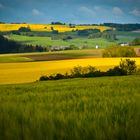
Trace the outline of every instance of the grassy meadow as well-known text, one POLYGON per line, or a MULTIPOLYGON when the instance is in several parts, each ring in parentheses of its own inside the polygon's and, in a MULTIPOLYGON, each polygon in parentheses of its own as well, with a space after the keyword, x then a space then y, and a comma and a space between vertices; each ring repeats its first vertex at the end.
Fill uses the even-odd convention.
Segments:
MULTIPOLYGON (((119 65, 121 58, 86 58, 82 59, 78 59, 62 60, 47 61, 43 61, 37 62, 38 61, 32 62, 28 62, 4 63, 0 63, 0 84, 7 84, 22 83, 33 82, 39 79, 40 76, 44 75, 48 75, 56 73, 63 73, 68 72, 75 66, 87 66, 89 65, 94 66, 99 69, 103 71, 105 71, 115 66, 119 65)), ((130 58, 131 60, 135 60, 137 65, 140 66, 140 58, 130 58)), ((124 57, 123 59, 125 59, 124 57)))
POLYGON ((29 84, 7 85, 0 85, 0 140, 37 140, 41 139, 46 140, 92 140, 90 139, 99 140, 136 140, 140 139, 140 109, 139 111, 140 105, 139 101, 140 99, 140 85, 139 87, 140 76, 124 76, 120 77, 109 77, 81 79, 73 79, 56 81, 38 82, 33 83, 29 84))
POLYGON ((135 38, 140 37, 140 32, 121 32, 123 31, 119 32, 121 31, 116 31, 117 39, 116 43, 117 41, 117 43, 130 42, 134 40, 135 38))
POLYGON ((86 38, 76 38, 66 41, 58 39, 60 40, 52 40, 51 37, 47 37, 31 36, 15 35, 9 35, 8 37, 9 39, 17 41, 24 44, 36 45, 40 45, 45 47, 50 46, 68 46, 73 45, 77 47, 77 48, 80 47, 86 46, 90 48, 95 48, 97 44, 100 48, 106 48, 106 47, 115 45, 115 42, 111 42, 105 39, 101 38, 90 39, 86 38))

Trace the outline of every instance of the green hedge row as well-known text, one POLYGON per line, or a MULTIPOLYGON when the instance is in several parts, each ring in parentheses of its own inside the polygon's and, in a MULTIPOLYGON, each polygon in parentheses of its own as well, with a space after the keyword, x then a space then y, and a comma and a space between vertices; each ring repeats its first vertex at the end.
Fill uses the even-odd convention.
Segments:
POLYGON ((124 59, 126 60, 121 60, 120 65, 108 70, 109 71, 103 72, 101 71, 96 69, 95 67, 91 66, 83 67, 79 66, 75 67, 71 70, 70 74, 66 73, 67 74, 61 74, 59 73, 48 76, 41 76, 39 80, 41 81, 50 80, 68 79, 71 78, 83 78, 94 77, 111 76, 119 76, 130 75, 136 73, 137 68, 136 63, 135 61, 128 59, 124 59))

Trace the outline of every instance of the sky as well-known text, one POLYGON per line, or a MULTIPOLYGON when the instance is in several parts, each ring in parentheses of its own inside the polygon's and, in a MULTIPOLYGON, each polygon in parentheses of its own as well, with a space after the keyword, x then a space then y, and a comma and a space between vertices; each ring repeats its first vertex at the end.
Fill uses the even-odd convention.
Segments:
POLYGON ((90 24, 111 23, 140 23, 140 0, 0 0, 0 22, 6 22, 10 23, 13 22, 40 23, 49 23, 58 21, 64 23, 85 24, 90 24))

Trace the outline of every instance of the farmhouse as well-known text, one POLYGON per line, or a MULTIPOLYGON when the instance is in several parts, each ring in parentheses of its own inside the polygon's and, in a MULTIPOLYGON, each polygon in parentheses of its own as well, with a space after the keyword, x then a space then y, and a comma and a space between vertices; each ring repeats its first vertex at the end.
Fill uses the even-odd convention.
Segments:
POLYGON ((120 46, 124 47, 125 46, 129 46, 129 43, 119 43, 120 46))

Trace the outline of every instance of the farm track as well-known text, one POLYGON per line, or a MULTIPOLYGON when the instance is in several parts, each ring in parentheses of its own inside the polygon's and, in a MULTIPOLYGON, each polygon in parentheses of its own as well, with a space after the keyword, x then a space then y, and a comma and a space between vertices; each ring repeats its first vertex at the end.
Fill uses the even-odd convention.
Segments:
POLYGON ((57 54, 44 54, 40 55, 25 55, 25 57, 32 59, 34 61, 46 61, 61 60, 66 60, 75 59, 79 59, 94 58, 101 58, 101 56, 79 56, 81 57, 76 56, 72 56, 57 54))

